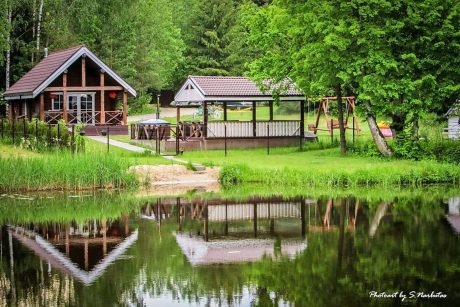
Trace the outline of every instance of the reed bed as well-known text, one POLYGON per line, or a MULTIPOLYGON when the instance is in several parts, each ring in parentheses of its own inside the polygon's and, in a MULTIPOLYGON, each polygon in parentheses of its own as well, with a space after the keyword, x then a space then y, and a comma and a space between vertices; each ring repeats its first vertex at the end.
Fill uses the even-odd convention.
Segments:
POLYGON ((0 191, 9 192, 21 191, 58 190, 81 190, 88 189, 134 187, 139 183, 134 175, 128 171, 128 162, 114 155, 105 155, 98 153, 77 154, 73 155, 66 151, 62 151, 40 156, 25 157, 0 157, 0 191))

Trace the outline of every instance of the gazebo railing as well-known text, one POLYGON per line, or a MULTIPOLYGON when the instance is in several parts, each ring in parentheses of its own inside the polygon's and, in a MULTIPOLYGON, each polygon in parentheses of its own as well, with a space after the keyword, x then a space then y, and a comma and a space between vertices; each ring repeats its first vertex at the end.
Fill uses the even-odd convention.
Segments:
POLYGON ((269 129, 270 137, 287 137, 300 136, 301 121, 257 121, 255 127, 255 136, 254 133, 254 129, 253 122, 246 122, 230 121, 224 122, 221 121, 217 122, 208 122, 207 127, 207 138, 225 138, 225 126, 226 128, 226 138, 239 138, 262 137, 266 137, 269 129))

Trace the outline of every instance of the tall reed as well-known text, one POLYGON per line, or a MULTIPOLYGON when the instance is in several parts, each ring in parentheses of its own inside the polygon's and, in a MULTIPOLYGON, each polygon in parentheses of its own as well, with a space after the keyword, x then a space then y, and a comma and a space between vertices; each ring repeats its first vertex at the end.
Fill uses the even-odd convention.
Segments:
POLYGON ((37 157, 23 158, 7 157, 9 158, 0 158, 0 191, 61 190, 75 190, 105 188, 133 187, 139 184, 134 174, 128 171, 128 163, 120 158, 110 155, 102 155, 95 153, 77 154, 73 155, 65 151, 54 153, 37 157))

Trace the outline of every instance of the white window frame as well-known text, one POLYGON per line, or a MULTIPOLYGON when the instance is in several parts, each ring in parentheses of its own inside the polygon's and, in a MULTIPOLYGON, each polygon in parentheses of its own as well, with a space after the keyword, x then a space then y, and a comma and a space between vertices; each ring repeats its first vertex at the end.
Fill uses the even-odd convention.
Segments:
MULTIPOLYGON (((56 109, 54 105, 55 99, 56 98, 52 98, 51 101, 51 107, 52 111, 60 111, 64 110, 62 108, 60 109, 56 109)), ((63 92, 52 92, 51 95, 58 95, 63 96, 63 92)), ((60 105, 61 103, 64 108, 63 101, 60 101, 60 105)))

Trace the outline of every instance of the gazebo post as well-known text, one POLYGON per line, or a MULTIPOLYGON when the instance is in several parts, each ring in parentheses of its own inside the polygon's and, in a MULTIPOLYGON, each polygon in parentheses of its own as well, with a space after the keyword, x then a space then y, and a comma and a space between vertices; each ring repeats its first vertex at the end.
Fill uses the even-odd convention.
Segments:
POLYGON ((128 108, 127 103, 128 97, 128 93, 125 91, 123 91, 123 99, 122 120, 124 125, 128 125, 127 116, 128 108))
POLYGON ((223 104, 224 120, 225 121, 227 121, 227 101, 224 101, 223 104))
POLYGON ((14 100, 11 100, 11 102, 9 102, 9 106, 8 115, 9 120, 13 120, 15 116, 14 115, 14 111, 15 105, 14 100))
POLYGON ((105 124, 105 88, 104 90, 105 82, 105 72, 102 68, 100 71, 100 88, 101 86, 100 95, 100 124, 103 125, 105 124))
POLYGON ((303 100, 301 100, 300 103, 300 135, 302 139, 304 138, 305 134, 305 126, 304 128, 305 122, 305 105, 303 100))
POLYGON ((274 116, 273 115, 273 100, 269 101, 269 120, 272 121, 273 121, 274 116))
POLYGON ((253 133, 253 137, 256 137, 257 134, 256 129, 256 101, 253 101, 252 104, 252 117, 253 133))
POLYGON ((205 100, 202 105, 203 105, 203 115, 204 131, 202 131, 205 138, 206 136, 207 138, 207 130, 208 116, 207 103, 205 100))
POLYGON ((67 92, 67 70, 65 70, 63 74, 63 107, 62 105, 63 111, 63 119, 66 125, 68 122, 68 116, 67 112, 68 104, 67 99, 68 101, 67 92))
POLYGON ((39 99, 39 119, 40 121, 44 121, 45 120, 44 107, 44 93, 41 93, 39 99))
POLYGON ((177 106, 176 104, 176 122, 179 123, 180 121, 180 116, 181 118, 180 111, 180 106, 177 106))

